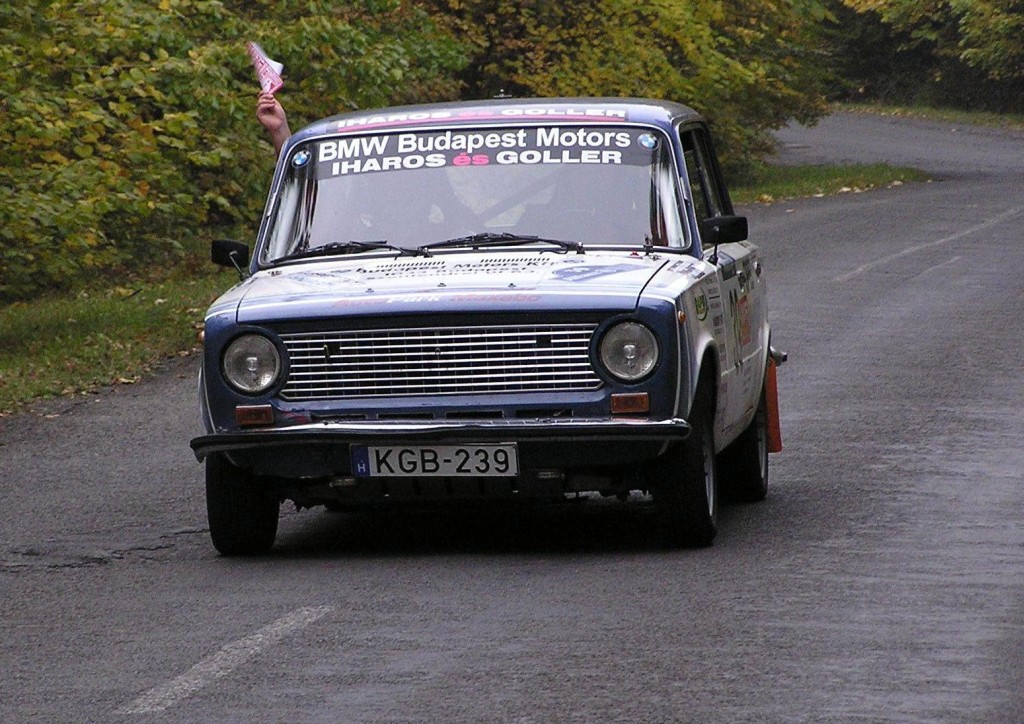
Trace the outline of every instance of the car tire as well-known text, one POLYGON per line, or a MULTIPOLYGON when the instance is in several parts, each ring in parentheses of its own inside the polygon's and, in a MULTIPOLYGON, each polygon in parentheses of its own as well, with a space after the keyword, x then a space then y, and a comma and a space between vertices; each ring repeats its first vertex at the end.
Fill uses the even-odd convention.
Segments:
POLYGON ((756 413, 752 421, 744 431, 720 456, 720 475, 725 492, 731 501, 749 503, 764 500, 768 491, 769 462, 768 447, 768 418, 766 385, 763 384, 756 413))
POLYGON ((652 491, 658 520, 658 539, 667 547, 705 547, 710 545, 717 534, 719 487, 714 448, 712 406, 709 395, 700 393, 695 401, 688 421, 691 427, 689 435, 683 442, 670 450, 661 462, 657 483, 652 491))
POLYGON ((206 494, 208 518, 211 538, 215 549, 224 556, 258 555, 269 551, 273 546, 277 531, 280 505, 277 497, 260 487, 252 474, 233 465, 223 455, 213 454, 206 458, 206 494))

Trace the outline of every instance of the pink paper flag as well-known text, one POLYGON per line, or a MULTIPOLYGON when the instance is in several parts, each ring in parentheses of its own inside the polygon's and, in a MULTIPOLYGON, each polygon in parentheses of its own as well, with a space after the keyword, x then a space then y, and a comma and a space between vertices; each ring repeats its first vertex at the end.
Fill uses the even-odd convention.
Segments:
POLYGON ((247 49, 258 77, 261 86, 264 91, 272 94, 277 92, 283 85, 281 74, 284 65, 271 59, 259 45, 253 42, 247 42, 247 49))

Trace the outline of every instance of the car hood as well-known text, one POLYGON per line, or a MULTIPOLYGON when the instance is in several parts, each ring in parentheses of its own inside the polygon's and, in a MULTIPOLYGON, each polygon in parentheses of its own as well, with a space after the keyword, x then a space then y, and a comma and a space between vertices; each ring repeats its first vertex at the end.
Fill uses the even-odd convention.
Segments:
POLYGON ((490 252, 440 254, 430 257, 384 257, 318 261, 285 266, 258 272, 223 297, 217 306, 237 305, 237 321, 246 323, 342 316, 456 311, 469 313, 535 310, 632 310, 654 275, 671 259, 665 255, 622 252, 552 253, 490 252))

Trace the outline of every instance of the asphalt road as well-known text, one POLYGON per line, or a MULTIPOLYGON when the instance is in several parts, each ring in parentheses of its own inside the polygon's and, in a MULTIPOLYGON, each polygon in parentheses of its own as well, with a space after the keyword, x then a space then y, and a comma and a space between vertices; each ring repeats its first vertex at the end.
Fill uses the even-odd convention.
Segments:
POLYGON ((781 133, 785 160, 882 160, 915 165, 936 174, 932 183, 747 208, 754 236, 766 250, 775 343, 791 354, 779 375, 785 452, 773 458, 771 491, 765 503, 724 509, 722 534, 710 550, 668 552, 652 543, 642 505, 607 504, 493 514, 353 516, 314 511, 284 513, 275 553, 258 560, 221 559, 207 542, 201 469, 186 445, 197 429, 194 358, 173 361, 152 379, 0 420, 0 721, 360 722, 365 721, 791 721, 1024 722, 1024 375, 1024 232, 1024 135, 917 121, 841 115, 781 133))

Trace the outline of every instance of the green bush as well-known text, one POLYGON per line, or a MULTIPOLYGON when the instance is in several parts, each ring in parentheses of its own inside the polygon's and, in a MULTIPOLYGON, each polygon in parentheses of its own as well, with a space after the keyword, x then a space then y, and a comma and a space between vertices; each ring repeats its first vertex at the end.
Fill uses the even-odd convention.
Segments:
POLYGON ((254 116, 257 85, 244 44, 253 39, 285 65, 283 97, 293 130, 315 119, 357 107, 489 96, 503 88, 521 95, 647 95, 689 103, 710 117, 731 171, 744 170, 771 148, 767 131, 793 118, 811 121, 824 111, 819 90, 821 66, 814 29, 827 14, 818 0, 795 0, 767 5, 749 0, 701 0, 684 6, 669 1, 609 0, 578 4, 549 0, 357 0, 345 3, 313 0, 31 0, 0 7, 0 303, 73 287, 89 279, 200 258, 214 236, 252 238, 272 166, 272 150, 254 116))
POLYGON ((704 0, 697 2, 603 0, 587 3, 568 3, 557 0, 421 0, 474 49, 460 77, 471 94, 482 98, 503 91, 517 95, 587 95, 642 96, 672 100, 689 105, 711 120, 727 172, 733 177, 746 172, 774 148, 769 132, 794 118, 810 122, 824 114, 823 88, 827 77, 818 28, 829 15, 822 2, 807 0, 765 4, 756 0, 704 0))
POLYGON ((1024 28, 1024 6, 1016 0, 964 0, 924 3, 917 0, 830 0, 835 21, 826 25, 825 32, 839 80, 831 95, 842 100, 859 100, 1017 114, 1024 110, 1024 48, 1020 41, 1024 28))
POLYGON ((189 251, 204 249, 214 234, 252 234, 264 196, 273 154, 253 114, 258 87, 245 49, 246 40, 256 40, 286 65, 285 95, 295 120, 338 112, 354 105, 377 105, 393 101, 455 97, 459 90, 444 83, 463 60, 457 43, 435 31, 424 12, 393 2, 350 3, 340 10, 331 2, 282 3, 199 0, 90 0, 37 2, 0 7, 0 206, 0 301, 66 288, 98 273, 163 264, 189 251))

